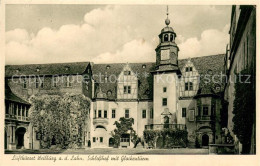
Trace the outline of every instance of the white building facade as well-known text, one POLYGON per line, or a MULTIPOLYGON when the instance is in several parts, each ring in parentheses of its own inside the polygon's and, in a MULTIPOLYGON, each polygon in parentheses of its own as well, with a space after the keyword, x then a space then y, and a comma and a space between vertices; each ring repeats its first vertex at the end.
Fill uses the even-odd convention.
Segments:
MULTIPOLYGON (((85 139, 85 145, 92 148, 113 147, 113 140, 111 132, 115 129, 114 123, 122 117, 134 119, 133 128, 139 137, 143 139, 143 130, 161 130, 165 128, 174 128, 188 131, 189 146, 195 146, 195 141, 197 138, 200 145, 207 146, 211 143, 215 143, 219 142, 221 138, 217 134, 220 129, 220 125, 216 125, 220 120, 216 118, 221 109, 221 101, 222 83, 217 84, 201 82, 200 75, 207 74, 212 75, 221 73, 223 69, 224 55, 216 55, 187 59, 178 60, 178 54, 179 48, 175 42, 176 34, 170 24, 168 17, 165 21, 166 25, 161 31, 159 35, 159 44, 155 50, 156 54, 156 63, 131 63, 109 64, 78 63, 62 64, 44 64, 39 67, 36 65, 12 65, 6 67, 6 80, 10 80, 13 75, 29 75, 33 74, 44 75, 44 69, 49 76, 58 75, 74 75, 78 74, 83 78, 86 74, 92 79, 79 83, 73 83, 69 86, 65 85, 49 85, 48 80, 35 92, 35 86, 19 89, 21 86, 7 81, 12 91, 19 97, 26 101, 34 93, 47 93, 57 91, 64 93, 78 93, 83 94, 91 99, 91 104, 89 124, 85 139), (53 71, 51 69, 52 67, 60 69, 53 71)), ((127 134, 121 138, 120 147, 134 147, 127 134)), ((28 143, 33 144, 33 139, 28 138, 28 143)), ((34 149, 40 148, 38 144, 34 143, 34 149)), ((7 133, 7 139, 10 139, 10 133, 7 133)))

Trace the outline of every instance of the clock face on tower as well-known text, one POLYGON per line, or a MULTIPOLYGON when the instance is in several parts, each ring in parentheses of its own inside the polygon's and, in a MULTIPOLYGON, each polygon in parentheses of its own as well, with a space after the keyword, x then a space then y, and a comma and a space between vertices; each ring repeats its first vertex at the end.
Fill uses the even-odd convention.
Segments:
POLYGON ((161 60, 166 60, 170 59, 170 50, 168 49, 163 49, 165 50, 161 50, 161 60))

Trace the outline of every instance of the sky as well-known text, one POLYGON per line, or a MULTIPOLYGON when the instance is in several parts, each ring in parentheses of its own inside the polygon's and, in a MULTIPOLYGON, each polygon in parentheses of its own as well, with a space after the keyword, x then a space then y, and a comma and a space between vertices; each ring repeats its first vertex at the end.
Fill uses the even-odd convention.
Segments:
MULTIPOLYGON (((158 36, 165 24, 166 14, 166 5, 6 5, 6 64, 33 64, 52 63, 77 62, 88 61, 98 63, 155 62, 155 49, 159 42, 158 36)), ((177 35, 176 42, 179 48, 179 59, 189 58, 203 56, 226 53, 225 52, 229 37, 231 6, 208 6, 204 5, 198 6, 169 6, 169 18, 171 22, 170 26, 173 28, 177 35)))

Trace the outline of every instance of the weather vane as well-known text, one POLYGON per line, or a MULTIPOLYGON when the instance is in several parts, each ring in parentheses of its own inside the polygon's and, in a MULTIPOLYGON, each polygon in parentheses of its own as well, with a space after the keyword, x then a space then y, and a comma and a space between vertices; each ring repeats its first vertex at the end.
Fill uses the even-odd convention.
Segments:
POLYGON ((166 12, 167 16, 167 19, 166 17, 165 23, 167 26, 167 28, 170 23, 170 20, 168 18, 169 13, 168 10, 168 4, 167 6, 167 14, 166 12))
POLYGON ((168 4, 167 6, 167 19, 169 14, 168 9, 168 4))

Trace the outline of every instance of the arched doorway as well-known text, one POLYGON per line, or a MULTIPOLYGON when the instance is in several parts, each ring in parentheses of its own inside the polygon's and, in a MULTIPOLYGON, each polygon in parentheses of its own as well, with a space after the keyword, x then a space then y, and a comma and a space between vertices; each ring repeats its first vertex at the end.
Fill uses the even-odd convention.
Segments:
POLYGON ((93 145, 93 147, 107 147, 108 143, 108 136, 109 138, 106 128, 104 126, 98 125, 98 127, 97 125, 93 134, 92 143, 94 143, 90 145, 93 145))
POLYGON ((164 128, 169 128, 169 118, 170 117, 166 116, 164 118, 164 128))
POLYGON ((109 140, 109 147, 113 147, 114 145, 114 138, 110 137, 109 140))
POLYGON ((7 149, 7 132, 5 130, 5 141, 4 139, 5 143, 4 144, 4 148, 7 149))
POLYGON ((23 127, 21 127, 17 129, 15 133, 16 139, 16 148, 18 149, 22 149, 20 148, 24 147, 24 134, 26 133, 26 129, 23 127))
POLYGON ((202 146, 208 146, 209 142, 209 136, 206 134, 205 133, 202 137, 202 146))

